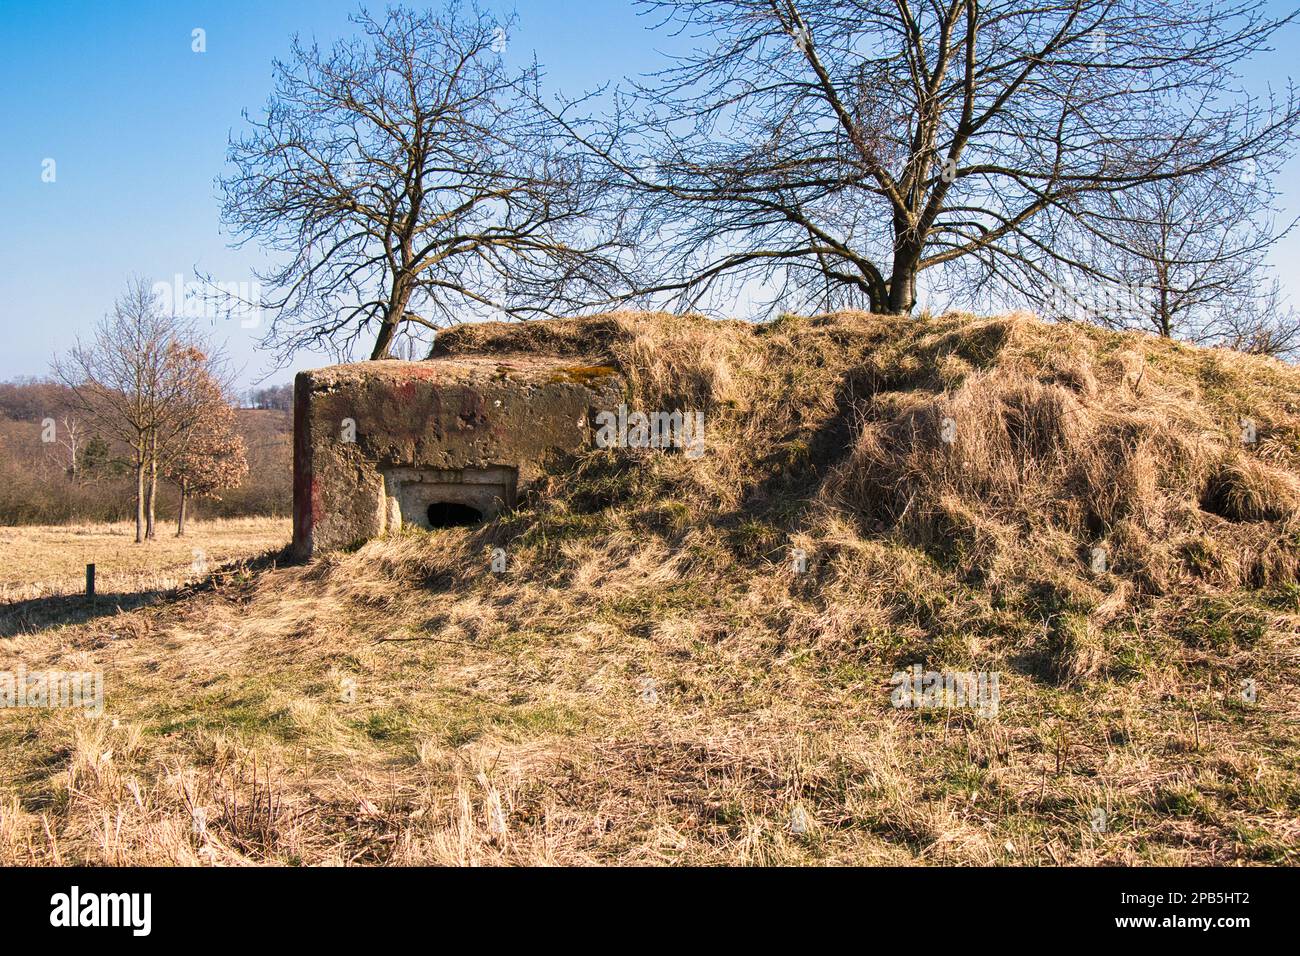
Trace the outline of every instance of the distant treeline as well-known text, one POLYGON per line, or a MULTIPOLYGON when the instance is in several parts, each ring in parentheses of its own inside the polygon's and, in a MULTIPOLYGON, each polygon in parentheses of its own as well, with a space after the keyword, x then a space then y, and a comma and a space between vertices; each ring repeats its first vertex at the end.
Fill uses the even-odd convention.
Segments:
MULTIPOLYGON (((78 419, 66 387, 40 378, 0 382, 0 525, 130 520, 134 515, 131 469, 127 450, 95 434, 90 423, 78 419)), ((248 407, 236 409, 236 426, 246 445, 250 473, 239 488, 221 493, 220 500, 206 500, 190 505, 191 514, 199 518, 290 514, 292 495, 292 386, 286 384, 252 390, 245 397, 248 407)), ((158 499, 159 520, 168 522, 175 517, 178 495, 175 488, 164 484, 158 499)))
POLYGON ((269 386, 249 390, 245 397, 246 407, 257 409, 285 411, 291 411, 293 403, 293 386, 291 382, 278 385, 269 386))
MULTIPOLYGON (((22 377, 8 381, 0 381, 0 417, 16 421, 40 421, 51 414, 50 409, 61 411, 68 405, 68 390, 63 385, 43 378, 22 377)), ((241 395, 243 408, 262 410, 292 411, 293 399, 292 382, 249 389, 241 395)))

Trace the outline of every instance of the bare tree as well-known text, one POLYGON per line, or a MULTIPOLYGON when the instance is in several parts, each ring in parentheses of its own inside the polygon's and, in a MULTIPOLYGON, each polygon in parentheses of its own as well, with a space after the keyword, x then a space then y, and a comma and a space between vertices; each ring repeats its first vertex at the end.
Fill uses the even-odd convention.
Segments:
POLYGON ((52 453, 58 459, 70 481, 75 482, 78 477, 78 471, 80 463, 83 431, 79 420, 74 416, 66 414, 61 417, 62 431, 62 438, 56 433, 55 442, 61 451, 52 453))
POLYGON ((53 362, 56 378, 71 390, 71 404, 93 422, 99 434, 124 443, 130 450, 135 477, 136 543, 146 540, 147 493, 150 464, 153 460, 154 436, 161 417, 166 364, 173 339, 173 321, 159 309, 149 282, 135 277, 115 304, 112 312, 96 326, 89 341, 78 340, 73 349, 53 362))
POLYGON ((70 390, 70 405, 90 420, 98 435, 121 443, 130 449, 135 478, 136 542, 154 538, 158 478, 203 410, 191 397, 204 380, 224 381, 225 361, 200 341, 186 321, 164 313, 151 282, 134 277, 109 314, 97 325, 88 341, 79 340, 67 354, 56 358, 53 369, 58 380, 70 390))
POLYGON ((1244 168, 1215 170, 1199 176, 1153 180, 1118 194, 1095 194, 1072 208, 1074 249, 1060 251, 1058 275, 1034 301, 1046 315, 1056 318, 1080 318, 1115 328, 1139 328, 1167 337, 1178 337, 1201 344, 1227 344, 1240 349, 1286 355, 1296 347, 1296 322, 1268 279, 1266 252, 1292 229, 1294 221, 1278 229, 1272 205, 1275 196, 1270 177, 1261 176, 1254 162, 1244 168))
POLYGON ((1239 299, 1219 303, 1207 326, 1208 333, 1206 341, 1244 352, 1294 360, 1300 352, 1300 316, 1283 295, 1277 279, 1256 278, 1239 299))
POLYGON ((962 296, 1034 294, 1069 255, 1072 211, 1097 194, 1122 198, 1142 184, 1205 175, 1253 162, 1269 167, 1288 144, 1300 114, 1290 89, 1279 101, 1239 93, 1234 66, 1263 48, 1290 16, 1272 19, 1258 0, 1201 6, 1170 0, 920 0, 643 0, 667 28, 691 35, 697 47, 637 86, 603 119, 565 124, 571 134, 619 173, 659 254, 639 291, 648 294, 674 293, 691 305, 751 283, 772 288, 784 306, 862 305, 878 312, 907 313, 916 302, 918 276, 928 272, 962 296))
POLYGON ((303 346, 345 352, 366 335, 375 335, 371 358, 388 357, 396 337, 488 311, 521 317, 571 306, 590 296, 602 298, 617 276, 591 226, 615 216, 603 206, 609 193, 591 174, 599 165, 564 151, 547 112, 539 107, 537 65, 512 73, 501 57, 512 23, 452 1, 439 12, 417 13, 397 7, 379 19, 362 11, 353 18, 362 35, 336 44, 327 52, 295 40, 290 61, 275 64, 276 90, 249 134, 232 141, 229 158, 238 172, 222 181, 225 220, 242 244, 254 239, 286 257, 282 266, 257 277, 268 290, 259 306, 275 314, 266 344, 285 354, 303 346))

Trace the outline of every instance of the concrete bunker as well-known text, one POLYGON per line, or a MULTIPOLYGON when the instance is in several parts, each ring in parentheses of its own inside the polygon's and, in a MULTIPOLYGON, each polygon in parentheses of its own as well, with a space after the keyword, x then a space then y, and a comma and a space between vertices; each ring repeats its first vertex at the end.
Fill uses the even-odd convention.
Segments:
POLYGON ((593 443, 596 415, 623 402, 623 382, 612 367, 579 359, 529 355, 441 357, 416 362, 391 360, 340 365, 299 373, 295 384, 294 553, 304 559, 321 550, 349 547, 402 526, 430 529, 476 524, 514 508, 552 455, 575 452, 593 443))

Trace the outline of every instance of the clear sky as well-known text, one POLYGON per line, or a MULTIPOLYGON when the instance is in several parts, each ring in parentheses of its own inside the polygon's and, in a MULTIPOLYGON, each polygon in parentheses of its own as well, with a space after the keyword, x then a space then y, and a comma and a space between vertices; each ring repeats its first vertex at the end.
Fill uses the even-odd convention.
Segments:
MULTIPOLYGON (((254 250, 231 251, 221 230, 215 180, 223 171, 228 133, 241 125, 241 110, 260 111, 271 88, 271 59, 286 54, 292 33, 328 43, 349 30, 346 15, 357 7, 355 0, 252 0, 71 2, 0 0, 0 317, 0 379, 46 374, 52 357, 105 313, 132 273, 164 282, 179 274, 192 282, 196 269, 224 282, 248 281, 260 255, 254 250), (192 30, 205 30, 206 53, 192 52, 192 30), (42 181, 50 159, 54 160, 54 182, 42 181)), ((648 21, 626 0, 482 0, 488 10, 516 10, 520 21, 506 54, 518 61, 538 56, 552 88, 573 93, 652 68, 661 62, 656 50, 673 41, 647 31, 648 21)), ((238 320, 214 319, 209 332, 227 346, 245 388, 261 377, 272 363, 253 348, 263 329, 244 329, 238 320)), ((1247 67, 1251 85, 1292 76, 1300 29, 1290 28, 1275 54, 1247 67)), ((1300 300, 1295 268, 1300 262, 1300 237, 1294 237, 1274 254, 1289 292, 1300 300)), ((1291 163, 1283 203, 1293 216, 1300 211, 1299 163, 1291 163)), ((290 368, 323 364, 321 357, 303 353, 290 368)), ((286 381, 290 373, 281 370, 270 381, 286 381)))
MULTIPOLYGON (((220 281, 248 281, 261 256, 251 248, 234 252, 221 232, 215 179, 223 172, 228 133, 241 125, 241 110, 260 111, 272 87, 272 58, 286 55, 293 33, 327 44, 348 31, 347 14, 358 8, 357 0, 209 0, 205 2, 0 2, 0 278, 0 379, 47 373, 51 357, 104 314, 132 274, 169 282, 177 272, 192 282, 196 268, 220 281), (192 30, 205 30, 207 52, 192 52, 192 30), (45 159, 54 159, 55 182, 42 181, 45 159)), ((535 50, 554 88, 576 91, 649 67, 657 60, 642 16, 622 0, 520 0, 512 4, 488 0, 480 5, 498 12, 516 10, 520 23, 506 50, 511 59, 527 60, 535 50)), ((210 330, 244 370, 238 381, 245 388, 271 367, 267 356, 253 349, 263 330, 242 328, 239 320, 216 319, 210 330)), ((303 353, 292 368, 325 364, 320 357, 303 353)), ((277 372, 269 381, 287 381, 289 372, 277 372)))

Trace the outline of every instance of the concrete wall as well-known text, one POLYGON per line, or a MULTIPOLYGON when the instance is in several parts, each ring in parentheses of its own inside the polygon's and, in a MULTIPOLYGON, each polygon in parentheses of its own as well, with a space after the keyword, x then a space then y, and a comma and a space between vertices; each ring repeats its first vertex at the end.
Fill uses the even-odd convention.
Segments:
POLYGON ((548 456, 591 446, 595 414, 624 402, 622 381, 610 366, 575 364, 575 360, 519 355, 496 355, 488 357, 442 358, 416 362, 386 361, 340 365, 299 373, 295 385, 294 552, 303 559, 320 550, 349 547, 405 523, 420 524, 429 504, 441 501, 468 505, 488 516, 514 506, 518 496, 537 478, 548 456))

